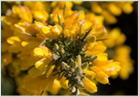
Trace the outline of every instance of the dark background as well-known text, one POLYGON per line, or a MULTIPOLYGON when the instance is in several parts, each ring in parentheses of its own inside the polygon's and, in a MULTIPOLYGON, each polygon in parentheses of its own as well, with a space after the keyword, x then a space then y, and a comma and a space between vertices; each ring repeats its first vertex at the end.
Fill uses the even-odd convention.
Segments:
POLYGON ((113 25, 109 25, 111 29, 112 28, 119 27, 121 29, 121 33, 122 32, 126 35, 127 39, 125 43, 126 45, 130 46, 132 50, 131 53, 131 57, 134 61, 135 62, 134 65, 134 72, 129 76, 128 80, 123 80, 119 78, 115 79, 110 79, 110 81, 111 85, 107 85, 99 84, 98 87, 98 92, 95 94, 100 95, 115 95, 113 94, 118 95, 138 95, 138 3, 137 1, 133 3, 134 11, 130 14, 128 15, 124 13, 123 12, 121 16, 117 17, 118 21, 119 22, 113 25))

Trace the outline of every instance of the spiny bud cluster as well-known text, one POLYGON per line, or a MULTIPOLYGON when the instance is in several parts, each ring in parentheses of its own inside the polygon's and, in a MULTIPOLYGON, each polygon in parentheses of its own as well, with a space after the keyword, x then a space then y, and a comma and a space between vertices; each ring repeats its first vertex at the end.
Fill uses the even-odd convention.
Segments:
MULTIPOLYGON (((85 46, 86 42, 90 41, 93 42, 94 42, 95 38, 93 37, 90 38, 90 40, 87 40, 86 38, 89 34, 92 29, 92 25, 86 32, 84 35, 78 34, 77 35, 76 39, 69 38, 64 35, 63 33, 56 39, 50 39, 45 41, 44 45, 52 50, 52 60, 51 64, 55 64, 56 65, 53 72, 55 72, 54 75, 58 75, 58 79, 62 79, 60 78, 64 77, 69 81, 68 84, 69 88, 72 93, 76 93, 80 90, 78 89, 84 88, 84 84, 83 81, 85 73, 84 75, 83 71, 88 67, 89 67, 89 62, 93 62, 94 61, 96 57, 86 56, 85 55, 84 51, 83 53, 83 49, 85 46)), ((60 22, 60 18, 59 20, 59 24, 63 24, 60 22)), ((79 33, 80 32, 82 27, 80 27, 79 33)))
POLYGON ((62 66, 68 74, 64 76, 69 80, 69 84, 71 92, 73 92, 73 93, 77 91, 77 89, 85 87, 84 86, 83 81, 84 77, 83 70, 84 69, 88 67, 88 62, 86 62, 82 64, 82 59, 80 54, 79 56, 78 54, 77 59, 75 62, 72 58, 71 61, 69 64, 69 66, 67 63, 63 62, 61 64, 62 66))
POLYGON ((83 70, 87 68, 89 66, 88 62, 93 62, 96 57, 85 56, 85 54, 82 50, 84 47, 87 41, 86 38, 91 30, 90 28, 82 38, 79 34, 78 37, 79 38, 75 41, 69 39, 62 34, 59 38, 50 40, 50 39, 45 41, 46 46, 51 49, 52 49, 52 61, 51 63, 56 65, 54 70, 55 74, 53 75, 57 75, 58 74, 60 80, 63 76, 64 77, 68 80, 69 80, 68 85, 70 88, 69 88, 72 93, 77 93, 79 91, 78 89, 84 88, 83 79, 84 79, 84 75, 83 70))

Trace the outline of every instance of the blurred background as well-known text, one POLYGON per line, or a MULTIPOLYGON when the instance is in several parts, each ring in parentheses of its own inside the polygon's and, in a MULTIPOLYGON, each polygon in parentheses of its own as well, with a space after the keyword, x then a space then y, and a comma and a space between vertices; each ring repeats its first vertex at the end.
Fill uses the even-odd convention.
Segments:
POLYGON ((127 38, 125 44, 131 47, 132 50, 130 56, 131 54, 131 57, 134 61, 134 71, 129 77, 127 80, 123 80, 119 78, 115 79, 110 79, 110 81, 111 85, 105 85, 99 84, 98 92, 95 94, 104 95, 138 95, 138 3, 137 1, 133 3, 133 5, 134 9, 132 13, 128 15, 124 13, 122 13, 122 15, 118 17, 117 16, 118 22, 116 24, 110 25, 108 26, 111 28, 119 27, 124 34, 125 34, 127 38))

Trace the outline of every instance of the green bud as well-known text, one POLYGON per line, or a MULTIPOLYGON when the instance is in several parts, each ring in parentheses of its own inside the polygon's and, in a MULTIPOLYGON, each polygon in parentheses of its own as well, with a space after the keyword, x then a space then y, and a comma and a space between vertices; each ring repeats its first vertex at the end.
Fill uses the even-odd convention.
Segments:
POLYGON ((54 45, 54 48, 57 50, 59 50, 59 46, 56 42, 54 45))
POLYGON ((74 87, 72 87, 71 90, 72 93, 76 92, 76 88, 74 87))
POLYGON ((64 54, 65 52, 65 51, 62 47, 61 49, 61 54, 64 54))
POLYGON ((79 83, 80 79, 80 76, 76 76, 75 78, 79 83))
POLYGON ((71 77, 72 76, 69 72, 68 75, 68 77, 71 77))
POLYGON ((74 61, 73 68, 77 68, 78 67, 78 63, 76 61, 75 63, 74 61))
POLYGON ((78 55, 77 60, 78 65, 80 66, 81 64, 81 60, 82 60, 80 55, 78 55))
POLYGON ((69 69, 70 67, 67 63, 63 62, 61 64, 64 69, 69 69))
POLYGON ((56 60, 60 57, 59 56, 55 54, 52 54, 53 59, 56 60))
POLYGON ((86 62, 81 65, 82 69, 86 69, 88 66, 88 62, 86 62))
POLYGON ((70 63, 73 68, 74 66, 74 61, 75 60, 71 59, 71 63, 70 63))
POLYGON ((79 81, 78 84, 80 87, 84 87, 84 85, 82 81, 79 81))
POLYGON ((73 68, 71 68, 71 71, 74 72, 76 70, 73 68))
POLYGON ((76 68, 76 71, 77 75, 81 75, 82 73, 83 72, 81 67, 80 66, 76 68))

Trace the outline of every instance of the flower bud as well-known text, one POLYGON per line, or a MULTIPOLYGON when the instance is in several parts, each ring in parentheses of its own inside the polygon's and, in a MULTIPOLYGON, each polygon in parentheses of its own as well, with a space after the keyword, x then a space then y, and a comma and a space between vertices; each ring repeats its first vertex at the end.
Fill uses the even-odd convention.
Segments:
POLYGON ((61 64, 64 69, 69 69, 70 67, 67 63, 63 62, 61 64))
POLYGON ((56 42, 54 45, 54 48, 57 50, 59 50, 59 46, 56 42))
POLYGON ((78 84, 79 86, 84 87, 84 85, 82 81, 79 81, 78 84))
POLYGON ((81 67, 80 66, 76 68, 76 71, 77 75, 81 75, 82 73, 83 72, 81 67))
POLYGON ((71 68, 71 71, 74 72, 76 70, 73 68, 71 68))
POLYGON ((76 61, 75 63, 74 61, 73 68, 77 68, 78 67, 78 63, 76 61))
POLYGON ((71 61, 70 65, 74 68, 74 60, 72 58, 71 61))
POLYGON ((68 77, 71 77, 72 76, 71 73, 68 73, 68 77))
POLYGON ((86 69, 88 66, 88 62, 86 62, 81 65, 82 69, 86 69))
POLYGON ((80 76, 76 76, 75 78, 79 83, 80 79, 80 76))
POLYGON ((71 90, 72 93, 76 92, 76 88, 74 87, 72 87, 71 90))
POLYGON ((65 51, 62 47, 61 49, 61 54, 64 54, 65 52, 65 51))
POLYGON ((55 54, 52 54, 53 59, 56 60, 60 57, 59 56, 55 54))
POLYGON ((80 66, 81 64, 81 57, 82 56, 78 55, 77 60, 78 65, 80 66))

